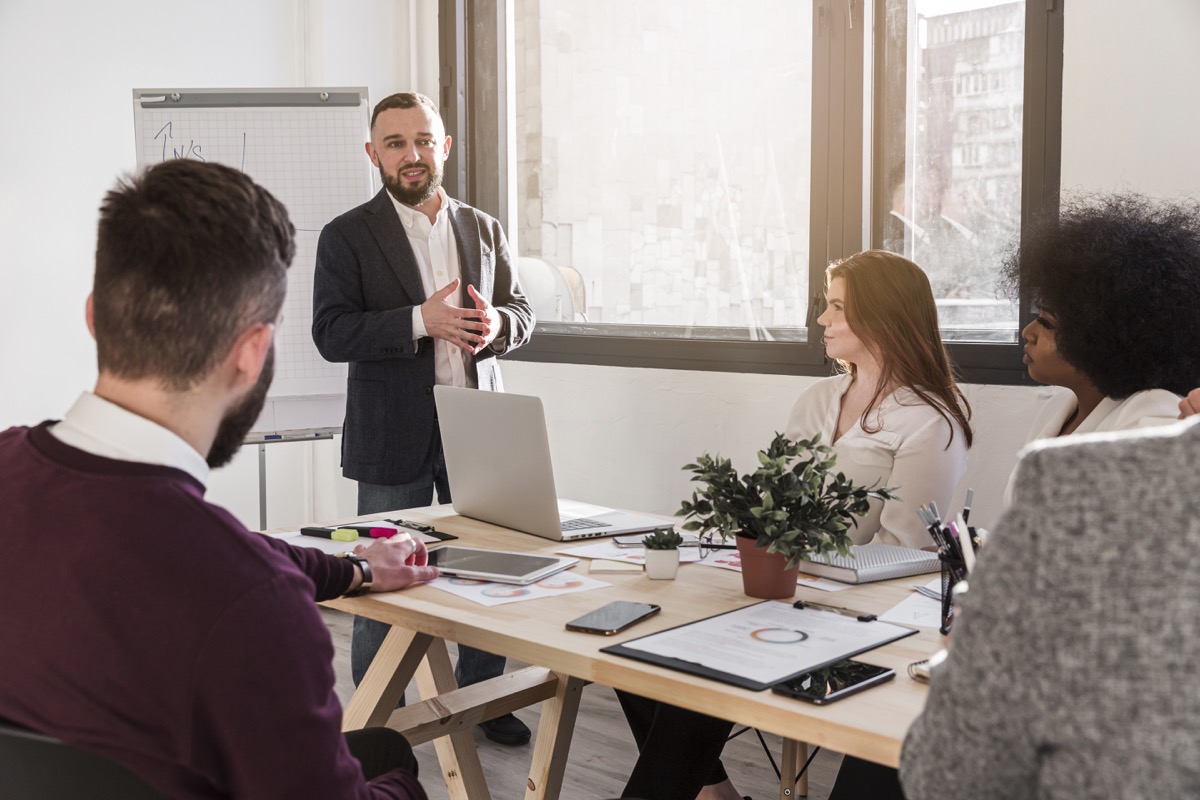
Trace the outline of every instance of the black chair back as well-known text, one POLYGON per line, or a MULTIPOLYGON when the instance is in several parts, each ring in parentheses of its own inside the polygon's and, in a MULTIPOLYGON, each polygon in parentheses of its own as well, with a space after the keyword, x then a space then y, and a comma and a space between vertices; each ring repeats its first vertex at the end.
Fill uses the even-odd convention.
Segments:
POLYGON ((48 800, 167 800, 165 796, 121 765, 97 755, 73 747, 51 737, 0 721, 0 798, 48 800))

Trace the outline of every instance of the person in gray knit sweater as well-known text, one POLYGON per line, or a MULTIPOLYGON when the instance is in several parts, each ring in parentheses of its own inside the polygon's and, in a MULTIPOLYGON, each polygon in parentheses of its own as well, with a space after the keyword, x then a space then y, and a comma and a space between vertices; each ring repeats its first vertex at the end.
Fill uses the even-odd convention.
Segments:
POLYGON ((1200 646, 1200 516, 1196 512, 1196 465, 1200 459, 1200 421, 1194 419, 1146 432, 1134 431, 1046 440, 1031 445, 1019 463, 1013 505, 997 524, 970 580, 945 661, 934 670, 928 702, 906 738, 901 760, 901 781, 908 800, 928 798, 1171 798, 1200 796, 1200 683, 1195 678, 1200 646))

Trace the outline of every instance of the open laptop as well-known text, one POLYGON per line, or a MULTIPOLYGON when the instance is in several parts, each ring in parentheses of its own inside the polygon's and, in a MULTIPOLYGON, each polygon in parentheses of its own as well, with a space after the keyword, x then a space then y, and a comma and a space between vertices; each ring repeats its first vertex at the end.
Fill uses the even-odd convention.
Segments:
POLYGON ((540 398, 520 395, 438 385, 434 391, 454 510, 462 515, 547 538, 564 541, 601 536, 642 532, 671 525, 665 520, 557 498, 543 407, 540 398))

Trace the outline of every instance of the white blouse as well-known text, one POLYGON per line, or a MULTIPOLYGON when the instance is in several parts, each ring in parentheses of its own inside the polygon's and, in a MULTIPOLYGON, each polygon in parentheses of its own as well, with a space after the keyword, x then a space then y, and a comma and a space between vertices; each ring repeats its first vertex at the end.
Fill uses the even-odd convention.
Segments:
MULTIPOLYGON (((1094 410, 1084 419, 1073 433, 1077 434, 1127 430, 1168 424, 1178 421, 1180 396, 1163 389, 1152 389, 1138 392, 1120 401, 1105 397, 1094 410)), ((1026 443, 1039 439, 1056 437, 1069 417, 1079 407, 1074 393, 1067 389, 1061 389, 1045 403, 1032 424, 1026 443)))
MULTIPOLYGON (((1105 397, 1070 435, 1120 431, 1167 425, 1178 421, 1180 396, 1163 389, 1151 389, 1138 392, 1122 400, 1105 397)), ((1036 440, 1058 437, 1066 420, 1079 408, 1075 394, 1068 389, 1060 388, 1043 406, 1035 418, 1025 442, 1026 446, 1036 440)), ((1004 508, 1012 506, 1016 482, 1015 468, 1004 491, 1004 508)), ((1018 454, 1018 462, 1024 452, 1023 448, 1018 454)))
POLYGON ((838 459, 835 468, 856 483, 895 489, 900 499, 891 501, 871 500, 871 508, 849 532, 856 545, 873 541, 919 548, 933 543, 917 513, 918 505, 934 501, 943 512, 948 514, 953 495, 966 470, 967 444, 959 425, 948 421, 908 389, 900 389, 883 398, 867 417, 868 427, 881 429, 869 434, 858 420, 834 443, 842 398, 853 380, 848 373, 820 380, 798 396, 790 415, 785 434, 791 439, 810 438, 819 432, 822 443, 831 446, 838 459))

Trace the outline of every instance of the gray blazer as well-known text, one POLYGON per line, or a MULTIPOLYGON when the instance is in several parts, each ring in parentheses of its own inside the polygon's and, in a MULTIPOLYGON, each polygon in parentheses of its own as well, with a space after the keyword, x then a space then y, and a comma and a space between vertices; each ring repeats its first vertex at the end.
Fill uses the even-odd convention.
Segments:
POLYGON ((1018 464, 1014 504, 996 527, 982 553, 950 641, 948 660, 934 671, 926 709, 908 733, 901 759, 901 779, 908 800, 956 798, 1167 798, 1200 797, 1200 535, 1200 483, 1200 420, 1150 430, 1076 436, 1035 443, 1018 464))
MULTIPOLYGON (((381 190, 372 200, 332 220, 321 233, 318 244, 313 295, 313 338, 321 356, 332 362, 349 362, 342 454, 343 473, 348 479, 393 486, 415 480, 430 454, 436 419, 432 388, 435 383, 433 338, 412 339, 412 312, 426 297, 411 246, 386 190, 381 190)), ((498 310, 503 321, 503 348, 492 346, 480 352, 469 364, 480 389, 500 390, 500 375, 495 356, 525 344, 532 334, 534 315, 518 284, 502 228, 496 219, 451 198, 447 213, 456 240, 463 283, 473 285, 498 310)))

